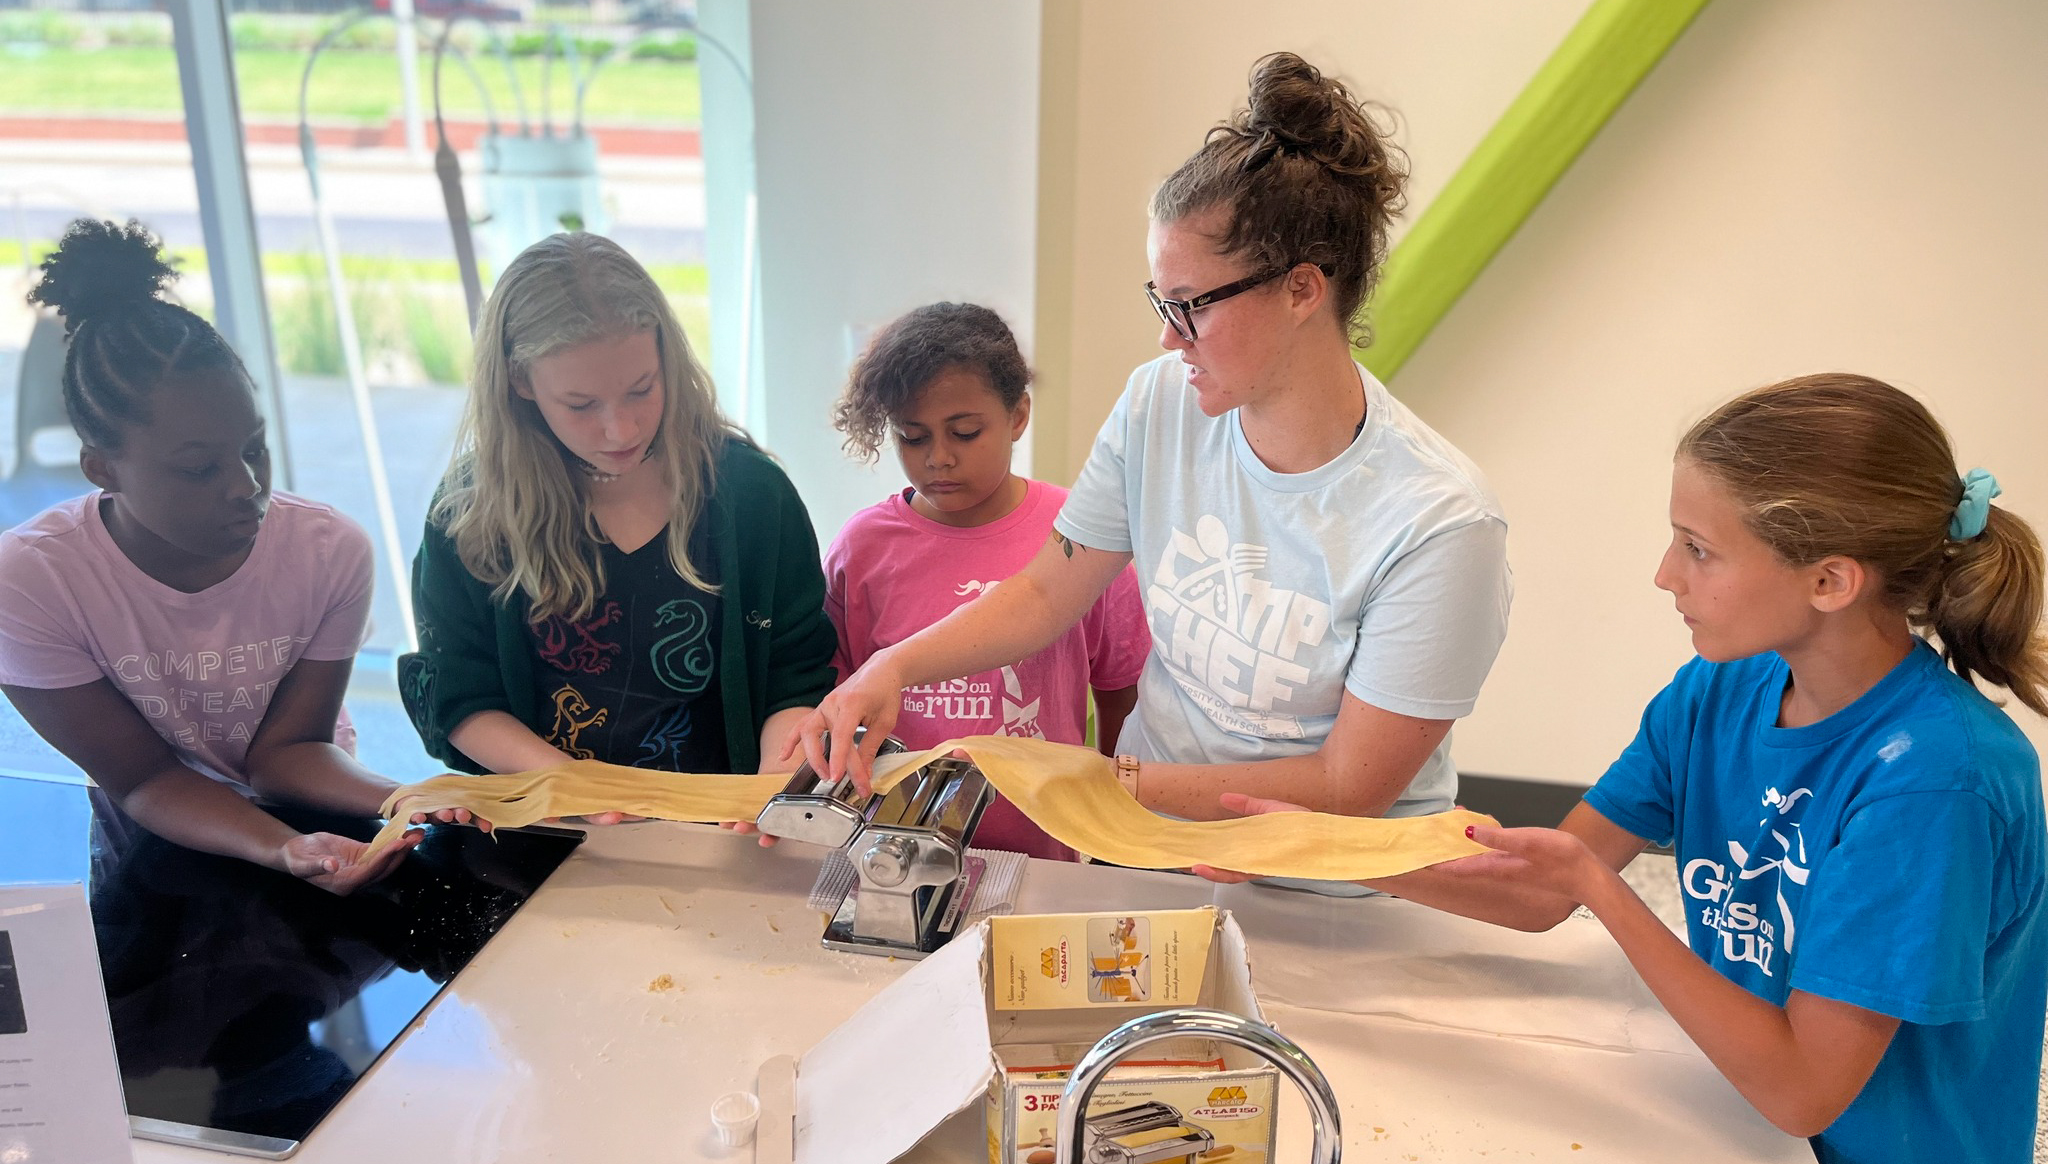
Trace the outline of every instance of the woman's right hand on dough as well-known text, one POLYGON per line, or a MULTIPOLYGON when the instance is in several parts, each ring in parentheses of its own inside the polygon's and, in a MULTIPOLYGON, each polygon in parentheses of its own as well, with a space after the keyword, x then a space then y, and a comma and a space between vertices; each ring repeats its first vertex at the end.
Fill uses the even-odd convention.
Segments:
MULTIPOLYGON (((1310 811, 1302 806, 1275 799, 1253 797, 1243 793, 1227 792, 1221 795, 1220 803, 1226 810, 1240 816, 1252 816, 1273 813, 1310 811)), ((1189 870, 1196 875, 1220 884, 1234 884, 1255 880, 1255 875, 1203 865, 1195 865, 1189 870)))
POLYGON ((887 652, 875 656, 826 697, 798 726, 782 759, 792 759, 799 748, 812 768, 835 781, 850 773, 862 794, 869 792, 875 757, 894 727, 902 707, 903 683, 887 662, 887 652), (868 730, 858 749, 853 746, 857 730, 864 725, 868 730), (828 755, 824 736, 830 732, 830 747, 828 755))

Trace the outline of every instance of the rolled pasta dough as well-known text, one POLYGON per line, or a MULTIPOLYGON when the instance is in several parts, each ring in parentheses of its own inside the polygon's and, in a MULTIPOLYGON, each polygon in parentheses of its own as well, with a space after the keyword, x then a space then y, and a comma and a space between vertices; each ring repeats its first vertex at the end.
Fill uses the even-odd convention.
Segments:
MULTIPOLYGON (((1466 827, 1493 819, 1464 810, 1407 818, 1367 818, 1318 813, 1281 813, 1218 821, 1182 821, 1159 816, 1137 803, 1116 779, 1111 761, 1092 749, 1018 737, 978 736, 949 741, 922 752, 882 757, 876 764, 874 785, 879 795, 922 766, 959 748, 968 754, 998 790, 1058 841, 1103 861, 1138 868, 1181 868, 1201 864, 1272 877, 1357 880, 1390 876, 1488 850, 1465 836, 1466 827)), ((443 776, 400 788, 384 803, 386 816, 405 807, 373 840, 371 854, 401 837, 411 813, 461 807, 496 826, 520 827, 551 817, 616 811, 679 822, 751 821, 788 780, 782 775, 685 775, 578 760, 553 768, 499 776, 443 776)))

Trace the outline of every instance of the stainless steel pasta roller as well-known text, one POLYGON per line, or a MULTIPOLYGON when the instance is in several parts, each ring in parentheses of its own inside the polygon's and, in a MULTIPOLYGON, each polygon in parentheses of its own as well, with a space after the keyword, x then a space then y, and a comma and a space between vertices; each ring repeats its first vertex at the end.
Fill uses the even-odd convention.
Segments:
MULTIPOLYGON (((837 782, 822 779, 807 763, 793 775, 786 789, 769 800, 756 821, 762 832, 839 849, 827 863, 851 867, 847 886, 821 940, 826 948, 917 959, 936 950, 957 931, 973 892, 974 877, 965 853, 995 790, 975 763, 956 757, 941 757, 908 774, 886 794, 860 796, 849 777, 837 782)), ((879 755, 897 754, 908 750, 894 738, 885 741, 879 755)))

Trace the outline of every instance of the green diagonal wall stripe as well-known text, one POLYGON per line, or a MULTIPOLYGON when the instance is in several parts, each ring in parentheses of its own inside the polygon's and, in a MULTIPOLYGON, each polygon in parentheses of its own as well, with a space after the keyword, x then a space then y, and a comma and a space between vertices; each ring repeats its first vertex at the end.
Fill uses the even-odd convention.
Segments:
POLYGON ((1596 0, 1390 255, 1370 308, 1374 342, 1358 356, 1383 382, 1392 378, 1637 85, 1704 6, 1707 0, 1596 0))

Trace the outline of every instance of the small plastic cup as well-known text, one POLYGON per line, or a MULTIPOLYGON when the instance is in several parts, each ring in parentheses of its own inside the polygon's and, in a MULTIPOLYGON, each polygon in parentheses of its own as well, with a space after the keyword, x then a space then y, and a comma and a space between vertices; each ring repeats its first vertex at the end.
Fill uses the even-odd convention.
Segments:
POLYGON ((746 1092, 732 1092, 719 1097, 711 1106, 711 1117, 719 1142, 725 1147, 737 1147, 751 1142, 754 1138, 760 1111, 759 1099, 753 1094, 746 1092))

